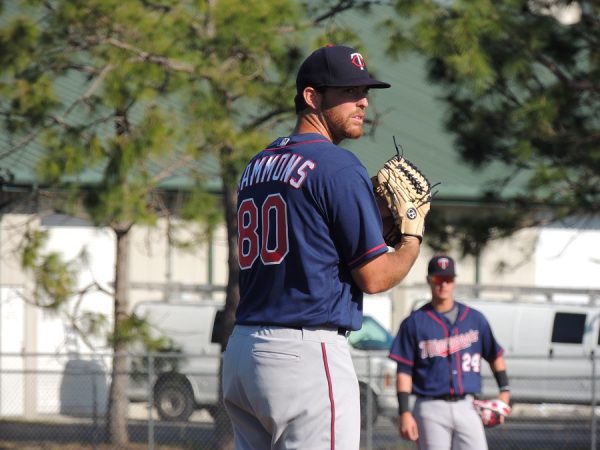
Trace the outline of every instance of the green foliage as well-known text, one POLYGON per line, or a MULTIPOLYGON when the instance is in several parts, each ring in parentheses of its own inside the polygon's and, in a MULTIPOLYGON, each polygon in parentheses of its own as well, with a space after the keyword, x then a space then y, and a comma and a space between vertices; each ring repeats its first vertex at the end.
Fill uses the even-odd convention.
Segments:
MULTIPOLYGON (((135 348, 144 353, 181 353, 181 348, 174 343, 171 339, 153 330, 146 317, 141 317, 133 314, 127 319, 126 323, 129 328, 128 341, 135 348)), ((175 356, 163 356, 157 355, 154 359, 153 371, 156 373, 173 370, 177 370, 180 365, 185 361, 184 358, 175 356)), ((132 358, 131 365, 132 378, 136 381, 147 377, 147 373, 150 362, 150 357, 146 356, 132 358)))
POLYGON ((90 311, 83 311, 77 318, 79 328, 84 336, 93 336, 98 337, 107 335, 107 331, 109 327, 109 322, 107 317, 103 314, 90 311))
POLYGON ((39 40, 39 31, 32 22, 22 17, 19 17, 0 30, 0 65, 9 69, 13 73, 26 69, 30 61, 28 55, 35 52, 38 38, 39 40))
POLYGON ((34 268, 37 261, 40 250, 46 243, 48 238, 47 232, 40 230, 29 230, 26 234, 21 246, 21 266, 25 269, 30 269, 34 268))
POLYGON ((77 283, 77 271, 72 264, 66 263, 58 252, 50 252, 46 253, 42 251, 47 239, 47 232, 38 230, 27 232, 21 246, 21 264, 24 269, 31 271, 36 282, 33 294, 34 303, 49 310, 58 311, 75 292, 77 283))
POLYGON ((222 218, 222 210, 221 199, 219 196, 206 192, 201 189, 193 189, 188 195, 181 213, 182 219, 190 221, 194 220, 198 215, 197 211, 203 211, 205 215, 205 222, 208 226, 208 230, 214 230, 217 224, 221 222, 222 218))
MULTIPOLYGON (((73 213, 79 208, 98 225, 122 227, 134 223, 154 223, 157 212, 153 190, 160 190, 163 181, 173 176, 188 181, 187 189, 205 189, 219 174, 206 172, 201 164, 178 163, 177 159, 202 161, 208 152, 219 160, 225 148, 234 150, 224 162, 236 179, 243 162, 268 140, 261 127, 266 130, 292 110, 290 90, 299 56, 294 35, 301 28, 299 4, 288 0, 248 2, 223 0, 214 3, 165 1, 158 4, 140 1, 94 0, 52 2, 25 2, 0 29, 0 59, 5 127, 15 138, 38 132, 46 152, 36 168, 41 182, 70 192, 70 204, 63 206, 73 213), (98 192, 90 192, 90 185, 99 186, 98 192)), ((202 216, 202 208, 186 207, 186 217, 202 216)), ((190 200, 203 196, 191 195, 190 200)))
MULTIPOLYGON (((444 87, 448 110, 445 127, 455 136, 456 148, 464 159, 477 167, 500 160, 516 169, 508 178, 524 175, 528 176, 527 193, 514 201, 520 206, 521 216, 530 212, 532 204, 542 204, 551 210, 554 218, 597 212, 600 208, 600 123, 597 113, 600 109, 600 26, 597 19, 600 9, 597 3, 587 1, 580 21, 568 25, 560 22, 536 3, 513 0, 457 0, 448 2, 426 1, 396 1, 395 6, 398 16, 385 21, 384 26, 389 30, 388 53, 397 57, 405 52, 416 52, 426 56, 429 80, 444 87)), ((550 3, 557 7, 571 2, 555 1, 550 3)))
MULTIPOLYGON (((119 338, 121 342, 134 343, 142 344, 146 350, 153 350, 162 349, 169 346, 168 340, 161 336, 156 337, 156 333, 153 332, 148 322, 144 317, 140 317, 134 314, 130 314, 127 318, 123 320, 119 332, 119 338)), ((109 343, 114 344, 114 338, 110 338, 109 343)))

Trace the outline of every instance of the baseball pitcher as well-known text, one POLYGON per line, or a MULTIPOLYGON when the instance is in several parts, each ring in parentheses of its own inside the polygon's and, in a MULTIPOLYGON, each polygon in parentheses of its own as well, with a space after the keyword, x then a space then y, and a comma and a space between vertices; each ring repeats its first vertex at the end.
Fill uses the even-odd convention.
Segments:
POLYGON ((360 438, 360 411, 359 388, 347 341, 348 332, 362 328, 362 294, 382 292, 403 280, 418 256, 425 217, 429 208, 430 190, 425 180, 399 159, 381 178, 380 201, 376 202, 374 186, 365 168, 353 153, 339 146, 343 139, 357 139, 362 135, 370 89, 390 88, 390 84, 371 78, 363 55, 355 49, 344 46, 327 46, 314 51, 301 65, 297 75, 295 104, 298 118, 293 134, 278 138, 253 157, 244 170, 239 183, 238 210, 238 235, 240 274, 240 302, 236 314, 236 324, 224 355, 223 372, 224 403, 233 425, 235 448, 239 450, 289 449, 310 450, 358 450, 360 438), (384 240, 382 219, 397 232, 395 241, 384 240), (388 207, 385 195, 396 195, 388 207), (400 196, 402 190, 414 191, 400 196))

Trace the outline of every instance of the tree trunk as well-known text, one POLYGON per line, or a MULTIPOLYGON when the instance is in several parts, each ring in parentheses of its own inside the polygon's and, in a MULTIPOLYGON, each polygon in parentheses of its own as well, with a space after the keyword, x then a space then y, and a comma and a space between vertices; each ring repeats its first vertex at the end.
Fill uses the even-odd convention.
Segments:
MULTIPOLYGON (((237 174, 226 162, 226 157, 222 159, 223 199, 228 242, 228 269, 229 273, 226 291, 226 299, 222 331, 219 341, 223 352, 226 347, 234 325, 236 308, 239 302, 240 295, 238 281, 239 275, 237 213, 237 174)), ((233 450, 233 435, 229 418, 223 406, 222 378, 220 376, 219 403, 215 420, 216 448, 220 450, 233 450)), ((229 152, 226 149, 223 153, 227 156, 229 152)), ((219 371, 222 373, 222 363, 219 371)))
POLYGON ((123 448, 129 441, 127 428, 128 410, 129 403, 127 394, 129 378, 129 368, 127 352, 127 344, 122 335, 122 323, 128 318, 129 304, 129 255, 130 227, 124 230, 115 229, 116 237, 116 256, 114 310, 114 334, 112 377, 109 394, 107 425, 107 432, 109 441, 117 449, 123 448))

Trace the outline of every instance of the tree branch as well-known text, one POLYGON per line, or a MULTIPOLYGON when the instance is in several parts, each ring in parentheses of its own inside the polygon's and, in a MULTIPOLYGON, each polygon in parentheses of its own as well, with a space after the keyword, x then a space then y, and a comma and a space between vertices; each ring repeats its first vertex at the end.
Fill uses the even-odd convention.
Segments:
POLYGON ((180 158, 174 163, 166 167, 155 175, 152 179, 152 183, 156 184, 165 178, 173 174, 176 170, 186 166, 190 162, 192 161, 192 157, 189 155, 185 155, 181 158, 180 158))
POLYGON ((380 5, 387 6, 392 5, 392 2, 383 0, 340 0, 335 4, 330 7, 330 8, 314 19, 314 23, 318 24, 333 17, 338 14, 351 9, 372 6, 380 5))
POLYGON ((136 54, 142 61, 154 63, 175 71, 187 73, 194 73, 194 66, 188 63, 177 61, 166 57, 153 54, 131 45, 113 38, 108 38, 106 42, 113 46, 127 51, 136 54))
POLYGON ((109 64, 101 70, 99 74, 93 81, 87 90, 66 109, 63 115, 65 117, 74 109, 77 104, 81 103, 85 103, 97 90, 110 71, 113 70, 115 66, 113 64, 109 64))
POLYGON ((9 156, 23 148, 33 141, 38 137, 42 130, 42 127, 33 131, 26 136, 23 140, 7 150, 0 154, 0 160, 1 160, 9 156))

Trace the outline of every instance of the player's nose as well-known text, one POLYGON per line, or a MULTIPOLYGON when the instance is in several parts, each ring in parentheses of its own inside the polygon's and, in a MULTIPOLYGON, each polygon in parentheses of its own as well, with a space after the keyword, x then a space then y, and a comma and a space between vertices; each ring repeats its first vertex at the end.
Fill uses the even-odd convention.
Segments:
POLYGON ((365 95, 358 99, 357 104, 360 108, 364 109, 368 107, 368 100, 365 92, 365 95))

